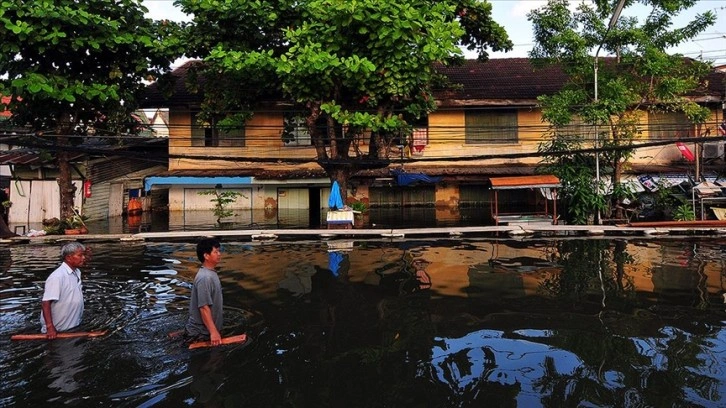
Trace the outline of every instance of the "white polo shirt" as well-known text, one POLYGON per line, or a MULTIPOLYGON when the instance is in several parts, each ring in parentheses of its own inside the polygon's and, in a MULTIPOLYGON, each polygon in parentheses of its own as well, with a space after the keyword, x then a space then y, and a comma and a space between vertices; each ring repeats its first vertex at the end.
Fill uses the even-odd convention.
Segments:
MULTIPOLYGON (((64 262, 46 279, 43 301, 51 301, 51 312, 53 321, 56 331, 65 331, 77 326, 80 324, 84 308, 82 289, 81 272, 77 269, 73 270, 64 262)), ((41 311, 41 332, 46 334, 47 330, 42 310, 41 311)))

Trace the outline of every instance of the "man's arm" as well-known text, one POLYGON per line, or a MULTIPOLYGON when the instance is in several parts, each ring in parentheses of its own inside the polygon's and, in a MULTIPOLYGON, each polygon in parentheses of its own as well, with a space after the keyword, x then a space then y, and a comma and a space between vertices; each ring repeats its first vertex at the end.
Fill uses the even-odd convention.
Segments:
POLYGON ((217 346, 221 344, 221 336, 214 323, 211 308, 207 305, 199 307, 202 320, 205 326, 210 334, 210 339, 212 346, 217 346))
POLYGON ((46 331, 47 329, 46 335, 48 339, 54 339, 57 337, 57 333, 53 323, 52 317, 51 306, 52 300, 42 301, 41 305, 46 326, 46 331))

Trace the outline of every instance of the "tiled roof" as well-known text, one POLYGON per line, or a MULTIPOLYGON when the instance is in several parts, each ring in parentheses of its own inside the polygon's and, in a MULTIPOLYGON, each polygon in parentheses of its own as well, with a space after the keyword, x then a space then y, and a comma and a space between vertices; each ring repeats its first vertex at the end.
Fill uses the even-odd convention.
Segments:
POLYGON ((188 90, 186 84, 186 78, 190 70, 202 66, 203 62, 199 60, 190 60, 173 70, 171 74, 173 79, 173 84, 170 95, 166 95, 162 89, 159 81, 152 83, 146 88, 145 99, 142 104, 142 107, 147 107, 151 108, 171 106, 182 106, 197 105, 202 102, 202 97, 200 93, 193 93, 188 90))
POLYGON ((541 95, 552 94, 560 90, 566 82, 567 77, 558 66, 550 66, 542 68, 534 68, 528 58, 504 58, 502 59, 491 59, 485 62, 480 62, 476 60, 466 60, 462 65, 452 66, 436 65, 437 70, 448 77, 451 85, 460 85, 460 90, 437 90, 435 94, 437 99, 478 100, 534 100, 541 95))
MULTIPOLYGON (((449 79, 449 87, 435 90, 435 97, 443 105, 472 105, 481 104, 500 105, 533 104, 538 96, 553 94, 560 90, 567 81, 567 75, 556 65, 534 68, 529 58, 499 58, 481 62, 477 60, 466 60, 460 65, 451 66, 435 65, 436 69, 449 79)), ((185 79, 190 69, 203 63, 197 60, 190 60, 171 73, 177 79, 170 98, 163 96, 156 82, 147 88, 145 107, 154 107, 170 106, 172 100, 174 106, 187 106, 201 103, 201 95, 186 90, 185 79)), ((707 89, 696 91, 695 95, 711 95, 720 99, 724 99, 724 73, 715 70, 707 76, 708 83, 707 89)), ((603 63, 607 63, 608 58, 602 58, 603 63)))

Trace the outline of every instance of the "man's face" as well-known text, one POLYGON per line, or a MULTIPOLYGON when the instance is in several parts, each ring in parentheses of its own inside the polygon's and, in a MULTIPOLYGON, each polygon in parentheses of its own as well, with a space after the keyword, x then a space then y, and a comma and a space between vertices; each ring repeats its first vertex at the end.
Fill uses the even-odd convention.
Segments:
POLYGON ((221 249, 219 248, 213 248, 211 252, 209 254, 205 254, 205 259, 206 261, 215 265, 221 260, 221 249))
POLYGON ((84 250, 78 250, 71 254, 66 256, 64 260, 69 267, 75 269, 83 265, 85 262, 86 255, 84 250))

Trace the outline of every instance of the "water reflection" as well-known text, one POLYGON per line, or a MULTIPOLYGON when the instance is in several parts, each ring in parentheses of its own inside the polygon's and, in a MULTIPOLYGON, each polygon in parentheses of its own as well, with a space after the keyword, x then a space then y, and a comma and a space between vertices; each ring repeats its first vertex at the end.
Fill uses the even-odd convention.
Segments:
POLYGON ((183 327, 196 265, 195 243, 93 244, 93 261, 84 269, 87 311, 81 327, 85 330, 107 329, 110 333, 102 338, 31 342, 9 342, 11 333, 38 331, 39 302, 45 277, 58 265, 58 247, 41 245, 0 247, 0 359, 0 406, 24 406, 63 402, 78 406, 306 406, 310 405, 345 406, 662 406, 666 405, 713 406, 726 404, 726 342, 722 242, 707 239, 677 241, 546 239, 519 240, 455 239, 390 242, 342 241, 291 243, 224 242, 219 273, 225 296, 225 335, 247 332, 252 341, 242 346, 190 351, 172 333, 183 327))

